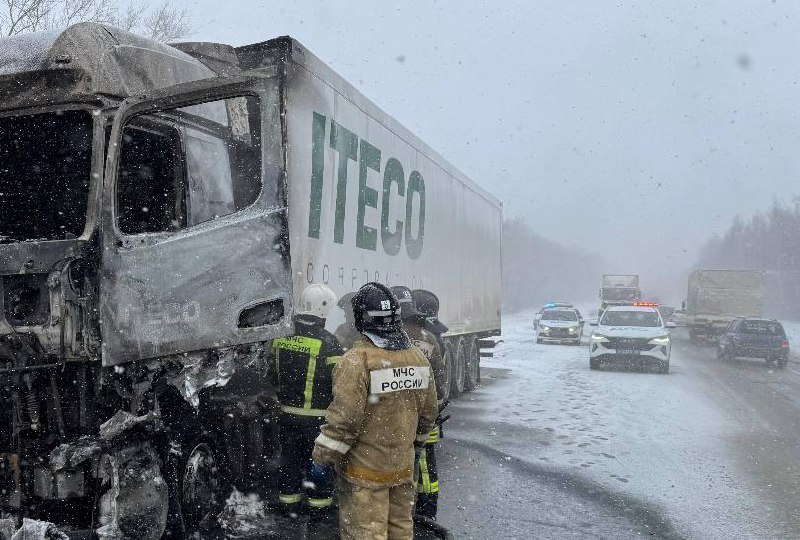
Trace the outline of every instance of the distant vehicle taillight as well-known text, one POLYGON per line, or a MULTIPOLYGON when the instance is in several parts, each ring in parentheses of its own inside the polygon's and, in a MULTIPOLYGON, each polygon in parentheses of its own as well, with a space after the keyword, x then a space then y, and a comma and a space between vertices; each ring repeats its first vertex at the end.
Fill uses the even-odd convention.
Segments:
POLYGON ((787 340, 783 340, 781 344, 782 349, 787 349, 789 348, 789 344, 787 340))

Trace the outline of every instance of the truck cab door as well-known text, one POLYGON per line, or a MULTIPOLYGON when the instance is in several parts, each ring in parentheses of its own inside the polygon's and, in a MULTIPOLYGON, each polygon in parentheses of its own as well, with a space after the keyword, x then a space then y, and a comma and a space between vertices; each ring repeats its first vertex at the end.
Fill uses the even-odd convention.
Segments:
POLYGON ((277 78, 255 76, 221 80, 215 79, 179 85, 142 98, 126 100, 118 110, 110 136, 105 178, 101 238, 100 304, 103 365, 115 365, 132 361, 264 341, 290 332, 292 302, 283 153, 283 127, 277 78))

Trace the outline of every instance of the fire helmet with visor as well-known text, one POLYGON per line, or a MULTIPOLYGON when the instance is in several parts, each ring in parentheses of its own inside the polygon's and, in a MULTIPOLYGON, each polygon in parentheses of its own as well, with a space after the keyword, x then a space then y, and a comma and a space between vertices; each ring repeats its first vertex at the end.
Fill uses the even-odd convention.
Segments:
POLYGON ((308 315, 317 317, 322 319, 326 319, 331 309, 335 304, 336 300, 336 295, 332 289, 326 285, 322 284, 313 284, 307 286, 301 294, 300 300, 300 304, 297 310, 297 315, 308 315))
POLYGON ((403 328, 401 317, 401 308, 397 298, 387 286, 377 282, 370 282, 361 287, 353 297, 352 304, 354 319, 354 324, 357 330, 368 338, 378 347, 389 350, 399 350, 408 349, 411 345, 410 339, 403 328))

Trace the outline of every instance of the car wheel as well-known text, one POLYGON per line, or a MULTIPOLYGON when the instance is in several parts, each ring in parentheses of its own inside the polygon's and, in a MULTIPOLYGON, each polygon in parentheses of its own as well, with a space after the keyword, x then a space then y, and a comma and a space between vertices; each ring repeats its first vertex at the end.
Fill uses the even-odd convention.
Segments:
POLYGON ((670 364, 669 361, 665 361, 667 362, 662 362, 659 367, 660 369, 659 368, 660 373, 664 374, 668 374, 669 372, 669 368, 670 364))
POLYGON ((600 363, 599 359, 594 358, 590 358, 590 369, 595 370, 599 369, 600 365, 600 363))
POLYGON ((789 359, 779 359, 778 362, 778 368, 783 369, 787 366, 788 360, 789 359))

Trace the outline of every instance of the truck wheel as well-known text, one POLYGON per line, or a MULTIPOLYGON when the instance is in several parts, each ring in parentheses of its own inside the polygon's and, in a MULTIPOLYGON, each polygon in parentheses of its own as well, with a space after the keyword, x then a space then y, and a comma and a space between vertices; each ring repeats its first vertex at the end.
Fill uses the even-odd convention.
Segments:
POLYGON ((464 341, 463 339, 458 339, 453 350, 453 362, 451 378, 451 396, 456 397, 460 395, 464 392, 465 388, 466 362, 466 353, 464 341))
POLYGON ((479 348, 477 344, 477 340, 472 339, 469 344, 469 353, 467 357, 465 386, 467 391, 471 391, 477 386, 479 377, 479 367, 480 359, 479 348))
POLYGON ((222 489, 225 483, 214 456, 211 446, 205 443, 200 443, 194 447, 186 460, 181 484, 181 509, 186 527, 190 534, 205 529, 223 507, 225 494, 222 489))
POLYGON ((448 400, 451 394, 452 369, 453 359, 452 350, 449 343, 445 343, 444 350, 442 351, 444 366, 444 381, 440 383, 444 390, 443 400, 448 400))

